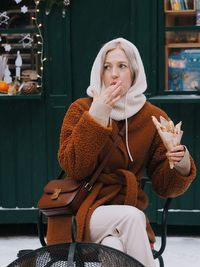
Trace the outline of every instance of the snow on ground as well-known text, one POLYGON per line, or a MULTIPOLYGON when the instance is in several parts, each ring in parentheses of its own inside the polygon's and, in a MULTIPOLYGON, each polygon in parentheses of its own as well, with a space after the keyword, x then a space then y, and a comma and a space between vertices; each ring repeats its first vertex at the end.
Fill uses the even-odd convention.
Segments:
MULTIPOLYGON (((197 238, 193 237, 167 237, 167 246, 163 256, 165 264, 165 267, 200 267, 200 237, 197 238)), ((18 251, 22 249, 36 249, 41 247, 38 237, 32 236, 11 236, 7 237, 0 237, 0 267, 6 267, 10 263, 16 259, 18 251)), ((157 243, 156 248, 159 247, 159 238, 157 238, 157 243)), ((158 262, 156 266, 159 266, 158 262)))

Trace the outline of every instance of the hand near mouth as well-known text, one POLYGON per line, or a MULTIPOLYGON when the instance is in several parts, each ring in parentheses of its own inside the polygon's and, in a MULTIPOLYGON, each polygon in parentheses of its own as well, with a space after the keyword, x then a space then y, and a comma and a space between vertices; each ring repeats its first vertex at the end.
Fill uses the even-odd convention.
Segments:
POLYGON ((93 101, 95 101, 97 100, 110 106, 111 107, 113 107, 118 100, 124 95, 124 89, 121 81, 116 81, 118 82, 112 82, 110 86, 109 86, 105 89, 99 94, 95 90, 92 90, 93 94, 93 101))

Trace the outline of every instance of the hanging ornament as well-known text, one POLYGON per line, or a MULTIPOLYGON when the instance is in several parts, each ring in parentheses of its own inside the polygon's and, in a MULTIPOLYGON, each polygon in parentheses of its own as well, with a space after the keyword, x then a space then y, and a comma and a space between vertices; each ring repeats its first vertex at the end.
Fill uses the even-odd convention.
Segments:
POLYGON ((65 18, 66 14, 66 7, 70 5, 70 0, 63 0, 63 6, 62 13, 62 17, 65 18))
POLYGON ((66 6, 70 5, 70 0, 63 0, 63 4, 66 6))
POLYGON ((5 51, 8 52, 11 50, 11 45, 9 44, 5 44, 4 47, 5 51))
POLYGON ((46 15, 49 15, 52 9, 53 5, 57 5, 57 6, 62 8, 62 17, 65 17, 66 13, 66 9, 68 5, 69 7, 70 3, 70 0, 39 0, 41 1, 45 1, 46 3, 46 15))
POLYGON ((17 3, 15 4, 18 4, 23 0, 13 0, 17 3))
POLYGON ((7 12, 6 11, 2 13, 0 13, 0 25, 4 24, 8 24, 8 20, 10 19, 8 15, 7 17, 7 12))
POLYGON ((28 7, 24 5, 25 6, 21 7, 21 12, 25 14, 26 13, 28 12, 28 7))
POLYGON ((21 43, 22 43, 24 49, 26 47, 30 47, 33 41, 33 40, 30 36, 30 34, 27 34, 23 36, 23 38, 18 42, 21 43))

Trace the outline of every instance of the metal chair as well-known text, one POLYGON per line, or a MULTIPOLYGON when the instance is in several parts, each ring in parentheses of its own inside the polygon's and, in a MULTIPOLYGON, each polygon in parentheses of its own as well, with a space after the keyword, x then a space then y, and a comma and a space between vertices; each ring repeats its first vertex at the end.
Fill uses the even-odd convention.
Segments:
MULTIPOLYGON (((161 244, 159 249, 158 250, 152 249, 153 256, 155 260, 158 259, 160 267, 164 267, 164 263, 162 255, 166 247, 167 235, 167 224, 168 210, 172 200, 171 198, 167 198, 165 201, 163 208, 161 219, 161 244)), ((38 228, 38 234, 40 242, 42 246, 46 246, 45 236, 44 231, 45 233, 43 218, 44 220, 44 216, 40 210, 39 209, 38 216, 38 222, 37 226, 38 228)), ((149 179, 148 177, 143 177, 141 181, 141 186, 144 190, 146 182, 150 180, 149 179)), ((62 175, 59 175, 59 179, 60 177, 62 175)))
MULTIPOLYGON (((161 244, 159 249, 157 250, 156 251, 153 247, 152 251, 154 259, 158 259, 160 267, 164 267, 164 261, 162 255, 166 247, 167 237, 167 220, 169 207, 171 203, 172 199, 173 198, 166 198, 164 204, 161 217, 161 236, 160 234, 161 240, 161 244)), ((141 186, 143 190, 144 190, 146 182, 148 182, 151 180, 147 177, 145 175, 141 180, 141 186)))

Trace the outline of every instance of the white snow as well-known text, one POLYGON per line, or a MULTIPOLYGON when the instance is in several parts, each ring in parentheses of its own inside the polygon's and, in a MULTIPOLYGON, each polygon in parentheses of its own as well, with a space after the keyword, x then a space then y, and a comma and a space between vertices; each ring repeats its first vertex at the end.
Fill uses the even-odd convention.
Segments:
MULTIPOLYGON (((200 267, 200 237, 167 237, 167 246, 163 256, 165 265, 165 267, 200 267)), ((16 256, 19 250, 24 249, 36 249, 42 246, 41 245, 37 236, 18 236, 16 237, 0 237, 0 267, 6 267, 10 263, 16 259, 16 256)), ((157 237, 156 248, 158 248, 160 239, 161 238, 157 237)), ((158 262, 156 266, 159 266, 158 262)))

